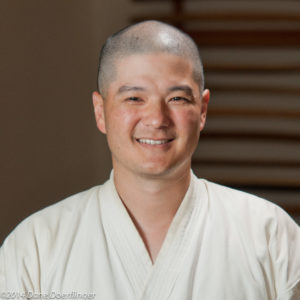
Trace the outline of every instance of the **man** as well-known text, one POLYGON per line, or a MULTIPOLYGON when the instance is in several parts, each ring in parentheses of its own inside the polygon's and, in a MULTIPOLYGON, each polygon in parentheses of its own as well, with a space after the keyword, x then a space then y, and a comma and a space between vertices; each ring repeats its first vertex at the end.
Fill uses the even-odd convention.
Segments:
POLYGON ((191 171, 191 158, 205 123, 210 91, 205 90, 201 60, 195 43, 186 35, 172 26, 154 21, 147 21, 128 27, 108 39, 101 52, 99 70, 99 92, 92 93, 97 127, 106 135, 112 155, 113 169, 110 180, 104 184, 73 196, 41 211, 23 221, 5 241, 0 251, 0 290, 5 297, 8 292, 16 292, 43 297, 64 298, 127 299, 172 299, 176 300, 221 299, 239 300, 286 299, 300 299, 300 230, 291 218, 277 206, 251 195, 224 187, 196 178, 191 171))

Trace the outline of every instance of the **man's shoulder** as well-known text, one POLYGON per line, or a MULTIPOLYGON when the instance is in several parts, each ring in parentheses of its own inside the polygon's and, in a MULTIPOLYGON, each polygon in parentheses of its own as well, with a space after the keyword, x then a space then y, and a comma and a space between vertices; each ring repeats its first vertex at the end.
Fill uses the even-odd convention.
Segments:
POLYGON ((98 196, 101 185, 95 186, 86 190, 72 195, 58 202, 44 208, 34 213, 26 218, 20 223, 16 227, 9 235, 4 242, 5 243, 27 243, 31 240, 51 240, 61 235, 65 234, 65 230, 72 227, 72 225, 77 224, 83 219, 88 218, 88 214, 92 211, 95 211, 96 207, 98 204, 98 196))
POLYGON ((0 266, 0 285, 2 277, 6 275, 8 282, 13 282, 17 287, 19 283, 15 282, 13 275, 9 270, 18 270, 28 281, 39 282, 38 276, 40 269, 44 270, 45 278, 54 270, 58 264, 64 262, 64 260, 72 250, 76 255, 81 251, 87 247, 87 241, 91 241, 94 236, 101 234, 101 211, 99 203, 99 194, 103 185, 100 185, 70 196, 31 215, 25 219, 8 235, 0 249, 0 260, 5 261, 5 265, 0 266))
POLYGON ((207 190, 209 202, 211 207, 216 209, 221 213, 225 213, 232 218, 248 224, 255 223, 259 226, 265 224, 274 223, 272 224, 293 223, 295 226, 295 223, 287 213, 279 206, 271 201, 253 194, 222 185, 207 180, 203 180, 207 190))
POLYGON ((268 271, 272 276, 276 278, 276 282, 280 299, 283 299, 293 292, 297 294, 297 287, 300 277, 300 258, 299 254, 300 240, 300 228, 292 218, 281 208, 277 205, 261 197, 204 180, 203 179, 208 195, 208 206, 207 213, 215 240, 220 239, 227 239, 230 246, 235 249, 239 247, 246 249, 244 253, 251 259, 255 257, 254 263, 259 262, 258 267, 268 271), (273 266, 270 272, 269 265, 273 266))
POLYGON ((57 221, 61 219, 68 218, 68 216, 73 216, 77 214, 83 214, 86 210, 93 202, 97 201, 98 195, 99 190, 101 186, 95 186, 85 190, 72 195, 49 206, 44 208, 41 210, 36 212, 23 221, 30 223, 48 221, 57 221))
POLYGON ((216 183, 206 180, 204 180, 209 196, 216 201, 221 201, 225 205, 230 205, 228 206, 236 205, 239 207, 243 207, 247 208, 252 207, 264 207, 268 208, 273 207, 279 208, 278 206, 269 200, 242 190, 237 189, 216 183))

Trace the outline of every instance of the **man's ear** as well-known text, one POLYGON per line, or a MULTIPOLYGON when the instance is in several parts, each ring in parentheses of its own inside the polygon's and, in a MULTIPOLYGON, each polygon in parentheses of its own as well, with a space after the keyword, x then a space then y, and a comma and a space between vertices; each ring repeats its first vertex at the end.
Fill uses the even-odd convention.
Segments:
POLYGON ((202 94, 201 112, 201 116, 200 131, 202 131, 205 125, 207 112, 208 108, 208 104, 210 99, 210 91, 207 89, 205 89, 202 94))
POLYGON ((102 96, 96 91, 92 93, 92 95, 94 110, 94 111, 96 122, 98 128, 102 133, 106 134, 105 116, 104 113, 104 101, 102 96))

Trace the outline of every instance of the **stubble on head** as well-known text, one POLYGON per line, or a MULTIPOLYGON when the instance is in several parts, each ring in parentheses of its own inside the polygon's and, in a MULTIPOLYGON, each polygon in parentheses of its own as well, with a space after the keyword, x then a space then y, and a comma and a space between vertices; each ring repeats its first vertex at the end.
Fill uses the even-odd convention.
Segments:
POLYGON ((193 65, 193 75, 195 82, 198 84, 201 94, 204 87, 204 82, 203 67, 198 48, 194 41, 186 34, 180 30, 170 25, 157 21, 146 21, 144 22, 138 23, 125 28, 108 38, 101 50, 99 62, 98 79, 98 89, 103 98, 106 98, 110 84, 116 80, 117 76, 117 66, 119 61, 131 55, 142 54, 168 53, 182 57, 191 61, 193 65))

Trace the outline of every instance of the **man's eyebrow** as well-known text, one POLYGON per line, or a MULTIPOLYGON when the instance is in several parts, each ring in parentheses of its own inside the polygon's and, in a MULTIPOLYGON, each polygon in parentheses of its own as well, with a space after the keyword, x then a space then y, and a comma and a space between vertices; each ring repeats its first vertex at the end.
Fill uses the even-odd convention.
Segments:
POLYGON ((117 93, 119 94, 130 91, 145 91, 145 88, 137 86, 132 86, 124 85, 119 88, 117 93))
POLYGON ((191 96, 193 96, 193 92, 192 88, 187 85, 181 85, 177 86, 173 86, 168 89, 170 93, 171 92, 178 91, 182 91, 191 96))

